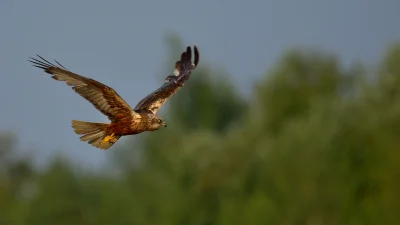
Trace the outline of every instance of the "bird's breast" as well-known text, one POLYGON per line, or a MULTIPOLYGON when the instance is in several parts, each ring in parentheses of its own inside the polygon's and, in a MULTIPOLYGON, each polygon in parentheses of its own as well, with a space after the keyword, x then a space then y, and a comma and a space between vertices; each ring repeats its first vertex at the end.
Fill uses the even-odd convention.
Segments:
POLYGON ((109 128, 111 133, 117 134, 122 136, 127 135, 137 134, 142 132, 145 131, 146 131, 146 125, 145 127, 141 119, 136 119, 128 118, 126 119, 122 119, 117 122, 113 123, 111 123, 109 128))

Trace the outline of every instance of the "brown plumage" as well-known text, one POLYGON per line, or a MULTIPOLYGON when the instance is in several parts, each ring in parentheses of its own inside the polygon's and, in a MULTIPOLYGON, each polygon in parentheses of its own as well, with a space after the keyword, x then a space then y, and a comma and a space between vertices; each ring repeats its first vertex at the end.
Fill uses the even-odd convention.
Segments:
POLYGON ((185 52, 182 53, 180 60, 176 62, 173 74, 168 76, 162 86, 142 99, 133 109, 121 98, 115 90, 95 80, 71 72, 56 61, 57 66, 38 55, 40 59, 30 58, 35 67, 43 69, 46 73, 51 74, 53 79, 60 81, 65 81, 76 92, 91 103, 98 110, 108 117, 111 123, 96 123, 73 120, 72 123, 75 133, 82 135, 80 139, 87 142, 95 147, 106 150, 114 144, 122 136, 138 134, 147 131, 153 131, 167 125, 165 121, 156 115, 157 112, 166 101, 182 87, 189 78, 191 73, 197 66, 199 62, 199 53, 197 47, 194 45, 194 62, 191 61, 192 55, 191 47, 187 47, 185 52))

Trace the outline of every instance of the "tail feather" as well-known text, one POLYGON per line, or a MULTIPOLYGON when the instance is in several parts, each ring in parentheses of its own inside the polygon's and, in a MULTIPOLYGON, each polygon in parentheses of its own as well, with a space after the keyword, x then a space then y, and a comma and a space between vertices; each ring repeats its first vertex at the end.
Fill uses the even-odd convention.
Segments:
POLYGON ((112 146, 112 145, 121 137, 116 135, 108 133, 106 128, 110 125, 106 123, 96 123, 81 121, 73 120, 72 122, 72 126, 74 129, 75 133, 80 134, 84 134, 79 138, 83 141, 87 142, 95 147, 105 150, 112 146))

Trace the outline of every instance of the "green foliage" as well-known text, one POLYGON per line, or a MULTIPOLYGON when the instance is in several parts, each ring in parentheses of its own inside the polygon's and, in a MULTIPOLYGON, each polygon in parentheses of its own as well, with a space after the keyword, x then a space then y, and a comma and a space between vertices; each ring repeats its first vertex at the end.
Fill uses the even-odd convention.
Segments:
MULTIPOLYGON (((373 71, 360 64, 347 69, 333 56, 322 52, 293 50, 284 54, 275 67, 260 79, 248 102, 239 96, 236 89, 228 82, 229 76, 204 63, 195 71, 187 85, 167 103, 167 107, 161 112, 170 125, 167 129, 141 135, 139 142, 128 141, 121 149, 114 149, 116 156, 115 166, 120 165, 121 175, 113 177, 102 174, 75 173, 68 163, 56 159, 45 172, 33 172, 28 159, 16 159, 9 156, 15 149, 15 140, 6 135, 0 141, 0 224, 113 224, 190 225, 291 224, 398 224, 398 213, 400 209, 400 141, 400 97, 398 89, 400 82, 400 45, 392 45, 373 71)), ((169 62, 179 54, 182 44, 178 38, 169 37, 169 62)))

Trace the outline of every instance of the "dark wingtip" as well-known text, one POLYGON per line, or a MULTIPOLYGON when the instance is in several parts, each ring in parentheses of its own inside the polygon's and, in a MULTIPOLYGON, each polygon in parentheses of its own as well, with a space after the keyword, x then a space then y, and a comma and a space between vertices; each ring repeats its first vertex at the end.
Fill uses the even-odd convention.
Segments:
MULTIPOLYGON (((58 67, 41 56, 37 54, 36 55, 37 57, 41 59, 41 60, 35 58, 29 57, 29 62, 33 63, 33 66, 46 70, 50 68, 51 67, 58 67)), ((69 70, 65 68, 65 67, 56 60, 55 61, 60 67, 58 68, 62 68, 67 71, 69 70)))
POLYGON ((191 54, 192 56, 191 52, 192 54, 191 47, 189 46, 187 46, 186 51, 186 60, 190 62, 191 60, 191 54))
POLYGON ((200 58, 198 49, 196 45, 194 45, 194 68, 196 68, 199 62, 199 58, 200 58))
POLYGON ((55 62, 62 68, 67 71, 70 71, 67 69, 60 63, 56 60, 54 59, 55 62))
POLYGON ((181 58, 180 61, 183 62, 185 61, 186 57, 186 52, 184 52, 181 54, 181 58))

